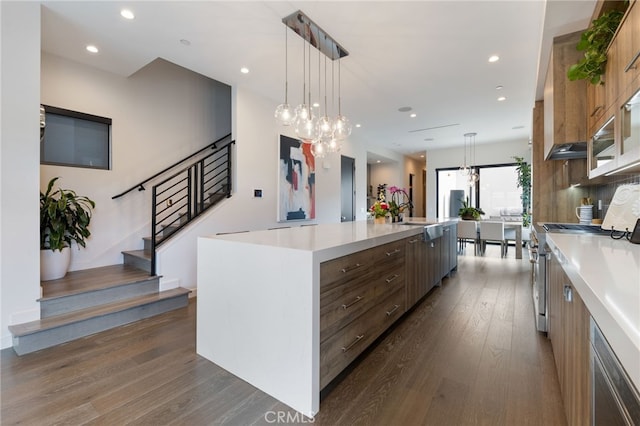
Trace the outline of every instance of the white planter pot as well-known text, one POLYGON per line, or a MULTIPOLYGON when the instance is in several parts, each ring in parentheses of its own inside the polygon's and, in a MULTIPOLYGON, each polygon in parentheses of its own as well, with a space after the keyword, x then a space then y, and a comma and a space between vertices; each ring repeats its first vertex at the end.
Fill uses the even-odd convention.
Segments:
POLYGON ((70 248, 66 248, 60 251, 44 250, 40 250, 40 280, 45 281, 57 279, 64 277, 66 274, 70 264, 71 252, 70 248))

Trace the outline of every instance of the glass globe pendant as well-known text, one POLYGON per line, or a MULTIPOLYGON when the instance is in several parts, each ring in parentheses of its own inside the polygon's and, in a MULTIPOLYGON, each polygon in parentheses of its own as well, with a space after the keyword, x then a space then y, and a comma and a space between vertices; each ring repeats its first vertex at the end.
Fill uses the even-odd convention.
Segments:
POLYGON ((320 141, 315 141, 311 146, 311 151, 312 155, 316 158, 324 158, 326 154, 326 147, 324 142, 320 141))
POLYGON ((291 125, 295 119, 295 115, 288 102, 288 52, 287 33, 288 29, 285 25, 285 98, 284 103, 278 105, 275 111, 274 116, 277 122, 282 125, 287 126, 291 125))
POLYGON ((327 153, 335 153, 340 152, 341 148, 341 145, 338 139, 334 137, 331 137, 326 143, 326 149, 327 153))
POLYGON ((334 134, 335 138, 339 140, 343 140, 347 138, 351 134, 352 130, 352 126, 349 119, 343 115, 339 115, 336 120, 334 124, 334 134))
POLYGON ((276 119, 281 125, 288 126, 292 124, 295 118, 294 112, 288 103, 284 103, 277 106, 274 115, 276 119))

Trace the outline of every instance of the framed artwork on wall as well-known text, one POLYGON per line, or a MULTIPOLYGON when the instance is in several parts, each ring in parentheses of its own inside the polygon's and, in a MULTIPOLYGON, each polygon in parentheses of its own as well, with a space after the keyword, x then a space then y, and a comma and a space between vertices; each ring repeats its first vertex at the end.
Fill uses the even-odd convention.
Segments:
POLYGON ((311 144, 303 144, 300 140, 281 135, 279 139, 278 206, 277 218, 278 222, 286 222, 300 220, 310 220, 315 218, 315 159, 311 151, 311 144))

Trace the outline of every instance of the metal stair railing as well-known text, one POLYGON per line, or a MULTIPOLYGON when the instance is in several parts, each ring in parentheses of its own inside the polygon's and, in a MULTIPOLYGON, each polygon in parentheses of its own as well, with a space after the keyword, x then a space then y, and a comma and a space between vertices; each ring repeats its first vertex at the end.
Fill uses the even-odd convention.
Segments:
POLYGON ((156 248, 173 236, 181 229, 194 219, 223 199, 231 197, 232 183, 232 146, 236 141, 230 141, 213 152, 180 170, 152 187, 151 259, 151 273, 155 275, 156 263, 156 248))
POLYGON ((173 173, 152 187, 151 230, 151 266, 150 271, 153 276, 156 272, 156 249, 190 222, 223 199, 231 197, 232 183, 232 147, 235 143, 229 134, 188 156, 121 193, 111 198, 116 199, 136 189, 140 191, 146 190, 144 184, 173 173), (208 154, 203 155, 206 150, 214 150, 208 154), (197 159, 186 165, 187 161, 197 159))

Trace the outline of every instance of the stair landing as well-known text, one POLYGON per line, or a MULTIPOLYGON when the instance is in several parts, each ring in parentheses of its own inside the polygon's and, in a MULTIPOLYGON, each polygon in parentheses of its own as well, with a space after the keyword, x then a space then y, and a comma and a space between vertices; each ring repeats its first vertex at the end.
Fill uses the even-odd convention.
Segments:
POLYGON ((42 296, 39 300, 41 308, 41 319, 22 324, 10 325, 9 329, 13 337, 13 349, 19 356, 43 349, 176 309, 187 306, 189 290, 182 287, 159 292, 159 277, 127 264, 122 264, 70 272, 61 279, 42 282, 42 296))

